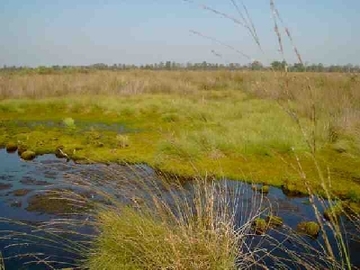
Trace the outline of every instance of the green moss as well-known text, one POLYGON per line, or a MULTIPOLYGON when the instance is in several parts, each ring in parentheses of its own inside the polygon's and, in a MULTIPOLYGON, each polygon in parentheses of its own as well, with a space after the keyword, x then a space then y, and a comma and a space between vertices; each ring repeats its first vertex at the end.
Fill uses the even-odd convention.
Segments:
POLYGON ((28 160, 27 161, 35 159, 36 155, 36 153, 32 151, 26 150, 28 151, 26 151, 21 154, 21 158, 24 160, 28 160))
POLYGON ((55 155, 58 158, 68 158, 68 156, 64 151, 64 146, 58 146, 57 148, 56 146, 55 155))
POLYGON ((299 232, 315 238, 316 237, 317 237, 320 231, 320 226, 318 223, 314 222, 302 222, 297 225, 297 231, 299 232))
POLYGON ((27 152, 27 147, 24 145, 20 144, 18 147, 18 155, 21 156, 26 150, 27 152))
POLYGON ((360 204, 358 203, 357 203, 350 202, 346 204, 346 211, 349 212, 350 212, 350 214, 360 215, 360 204))
POLYGON ((268 223, 264 220, 266 219, 260 218, 256 218, 253 223, 253 227, 256 234, 264 234, 266 231, 268 227, 268 223))
POLYGON ((260 187, 256 185, 252 185, 252 190, 256 191, 263 194, 268 194, 270 190, 270 187, 268 185, 264 185, 260 187))
POLYGON ((176 122, 180 120, 180 118, 178 114, 174 113, 167 113, 165 114, 161 117, 162 121, 167 122, 176 122))
POLYGON ((360 204, 360 193, 359 195, 356 191, 352 190, 350 190, 346 193, 345 198, 348 200, 353 203, 357 203, 360 204))
POLYGON ((284 194, 290 197, 303 197, 307 195, 307 193, 304 186, 303 185, 303 181, 299 180, 294 180, 292 181, 287 179, 281 187, 284 194))
POLYGON ((118 134, 116 137, 117 144, 114 146, 117 147, 124 148, 129 146, 129 137, 126 135, 118 134))
POLYGON ((278 227, 283 225, 283 221, 281 217, 271 215, 266 217, 266 222, 270 225, 268 226, 274 227, 278 227))
MULTIPOLYGON (((0 116, 0 145, 5 145, 11 141, 18 141, 38 154, 55 153, 59 156, 59 145, 69 158, 91 162, 119 162, 144 163, 167 172, 185 176, 210 174, 219 177, 225 177, 263 184, 265 194, 269 185, 282 187, 285 194, 293 196, 302 196, 308 192, 303 180, 294 169, 298 157, 306 174, 308 183, 315 194, 323 192, 316 167, 307 153, 308 150, 297 127, 281 109, 273 101, 254 99, 241 92, 229 90, 223 93, 216 93, 216 98, 213 98, 214 93, 193 93, 188 97, 171 94, 165 95, 157 94, 120 97, 104 96, 63 97, 50 99, 1 101, 0 106, 3 110, 0 116), (76 128, 64 128, 63 120, 71 117, 76 128), (199 97, 203 97, 205 101, 201 103, 199 97)), ((356 200, 360 195, 360 185, 357 180, 360 174, 360 155, 343 153, 333 150, 330 145, 320 144, 317 157, 322 168, 330 168, 332 181, 330 191, 335 195, 346 199, 350 196, 356 200)), ((303 119, 305 128, 311 125, 303 119)))
POLYGON ((346 140, 342 139, 344 140, 340 140, 336 141, 337 142, 333 144, 332 147, 336 152, 340 153, 344 153, 349 152, 352 147, 350 142, 346 140))
POLYGON ((344 212, 344 210, 343 206, 341 202, 339 202, 331 206, 324 211, 324 217, 328 220, 333 221, 337 220, 340 215, 344 212))
POLYGON ((271 188, 267 185, 265 185, 261 187, 260 192, 264 194, 268 194, 270 189, 271 188))
POLYGON ((76 128, 75 122, 73 118, 68 117, 68 118, 63 119, 63 122, 64 126, 71 129, 76 128))
POLYGON ((18 147, 17 143, 13 142, 8 142, 6 145, 6 151, 10 153, 15 152, 18 148, 18 147))

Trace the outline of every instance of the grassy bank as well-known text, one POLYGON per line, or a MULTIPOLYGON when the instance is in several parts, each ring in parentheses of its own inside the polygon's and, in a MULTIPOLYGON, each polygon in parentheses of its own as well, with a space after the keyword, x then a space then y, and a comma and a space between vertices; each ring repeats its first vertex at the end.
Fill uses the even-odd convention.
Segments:
POLYGON ((0 74, 0 145, 4 146, 10 142, 18 143, 39 154, 53 153, 59 148, 72 158, 102 162, 126 162, 145 163, 162 170, 184 176, 207 174, 279 186, 285 185, 290 191, 306 192, 307 188, 303 180, 303 172, 314 191, 322 193, 318 172, 312 160, 315 156, 330 183, 331 191, 338 196, 358 202, 360 198, 360 81, 357 76, 345 74, 286 74, 267 72, 174 72, 127 71, 123 72, 103 72, 43 75, 37 74, 0 74))

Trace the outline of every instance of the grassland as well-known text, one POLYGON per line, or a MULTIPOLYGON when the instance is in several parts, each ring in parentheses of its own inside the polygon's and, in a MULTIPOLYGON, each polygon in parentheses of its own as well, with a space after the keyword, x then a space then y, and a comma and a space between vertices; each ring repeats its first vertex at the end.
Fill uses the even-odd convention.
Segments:
POLYGON ((73 159, 97 162, 116 162, 145 163, 157 169, 186 177, 205 174, 285 187, 291 191, 307 193, 308 184, 315 192, 323 193, 323 186, 314 162, 315 157, 332 193, 342 198, 360 202, 360 77, 352 74, 308 74, 296 73, 208 71, 135 71, 97 71, 86 74, 80 73, 60 74, 0 74, 0 145, 4 147, 8 142, 15 142, 39 154, 56 152, 59 148, 73 159))

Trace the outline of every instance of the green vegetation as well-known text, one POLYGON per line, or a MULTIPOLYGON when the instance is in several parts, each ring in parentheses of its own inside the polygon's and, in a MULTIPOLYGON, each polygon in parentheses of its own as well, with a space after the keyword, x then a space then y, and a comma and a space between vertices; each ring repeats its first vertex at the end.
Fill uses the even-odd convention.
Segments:
POLYGON ((341 202, 337 202, 337 203, 327 208, 324 212, 324 217, 328 220, 332 221, 337 220, 338 217, 343 213, 344 213, 344 209, 342 204, 341 202))
POLYGON ((18 150, 17 148, 18 154, 20 156, 25 152, 27 151, 27 147, 24 145, 20 145, 22 144, 18 145, 18 150))
POLYGON ((276 216, 272 215, 270 215, 266 217, 266 222, 270 225, 268 226, 274 227, 278 227, 283 225, 283 221, 281 217, 276 216))
POLYGON ((6 147, 7 152, 15 152, 18 148, 17 144, 13 142, 9 142, 7 143, 5 149, 6 147))
POLYGON ((95 250, 88 263, 89 269, 167 269, 175 267, 174 269, 235 269, 236 248, 235 237, 231 237, 230 231, 225 231, 218 233, 215 230, 207 229, 198 223, 195 225, 171 225, 158 218, 144 213, 138 212, 131 208, 122 208, 113 211, 100 213, 99 218, 101 233, 95 244, 95 250))
POLYGON ((24 160, 32 160, 36 157, 36 153, 32 151, 26 150, 28 151, 26 151, 21 154, 21 158, 24 160))
MULTIPOLYGON (((236 228, 234 218, 235 208, 229 207, 229 203, 235 203, 240 192, 237 188, 229 189, 213 179, 198 178, 193 181, 192 195, 190 197, 187 189, 183 187, 177 179, 153 179, 139 177, 136 181, 125 179, 126 184, 115 188, 115 193, 106 194, 105 197, 114 204, 99 205, 95 214, 95 225, 101 232, 95 240, 92 247, 88 253, 86 267, 90 269, 202 269, 206 270, 219 269, 240 269, 237 267, 257 264, 245 250, 242 235, 250 230, 250 223, 236 228), (121 193, 132 202, 123 206, 115 197, 121 193), (128 192, 136 189, 136 198, 133 192, 128 192), (158 193, 159 187, 162 192, 158 193)), ((90 187, 92 191, 99 191, 97 187, 92 188, 91 183, 84 181, 84 185, 90 187)), ((104 179, 105 185, 112 183, 114 179, 104 179)), ((250 219, 258 213, 255 207, 250 219)))
POLYGON ((303 233, 309 236, 313 237, 317 237, 320 231, 320 225, 317 223, 312 221, 310 222, 302 222, 298 224, 297 228, 298 232, 303 233))
POLYGON ((76 128, 74 119, 73 119, 69 117, 67 119, 66 117, 63 121, 63 125, 64 123, 65 127, 70 128, 76 128))
POLYGON ((344 65, 331 65, 327 66, 321 63, 315 64, 309 64, 297 63, 291 64, 284 61, 274 61, 268 66, 264 66, 261 62, 257 61, 242 65, 238 63, 221 64, 217 63, 209 63, 205 61, 197 63, 179 63, 171 61, 164 62, 142 65, 126 64, 118 64, 108 65, 104 63, 99 63, 86 66, 61 66, 57 65, 51 66, 40 66, 35 68, 27 67, 8 66, 0 67, 0 73, 37 74, 41 75, 50 74, 65 74, 82 73, 86 74, 98 71, 109 71, 144 70, 153 70, 160 71, 169 70, 176 71, 183 70, 194 71, 198 70, 205 71, 232 71, 236 70, 240 71, 259 70, 270 70, 283 71, 287 65, 288 72, 317 72, 350 73, 360 73, 360 66, 355 66, 350 64, 344 65))
POLYGON ((280 187, 292 194, 307 194, 309 185, 314 192, 323 193, 318 171, 312 159, 315 154, 321 170, 330 172, 330 191, 340 198, 353 200, 360 195, 359 179, 360 175, 359 106, 360 102, 359 91, 360 81, 355 75, 339 74, 285 74, 266 72, 231 72, 223 71, 205 72, 175 71, 171 72, 135 71, 116 72, 103 71, 86 74, 80 73, 66 73, 53 75, 23 74, 0 75, 0 146, 15 141, 38 154, 53 153, 74 159, 90 162, 115 162, 146 163, 159 170, 183 176, 203 175, 207 174, 280 187), (302 181, 305 173, 307 181, 302 181))
POLYGON ((266 219, 260 218, 256 218, 253 223, 254 230, 256 234, 264 234, 266 231, 268 227, 268 223, 264 220, 266 219))
POLYGON ((268 194, 270 189, 270 187, 266 185, 265 185, 261 187, 260 192, 264 194, 268 194))

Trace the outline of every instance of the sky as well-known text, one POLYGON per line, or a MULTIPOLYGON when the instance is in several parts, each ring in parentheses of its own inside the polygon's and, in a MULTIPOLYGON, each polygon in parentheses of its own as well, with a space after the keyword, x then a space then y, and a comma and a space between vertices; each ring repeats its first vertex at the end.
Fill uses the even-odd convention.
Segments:
POLYGON ((298 62, 292 44, 285 34, 283 25, 289 29, 293 39, 293 43, 299 51, 304 62, 329 64, 360 64, 360 32, 358 28, 360 24, 360 0, 276 0, 275 3, 284 24, 279 23, 284 49, 284 55, 280 52, 269 0, 233 0, 245 15, 242 5, 244 3, 256 29, 261 45, 261 50, 247 29, 235 21, 207 9, 211 8, 239 21, 241 18, 231 0, 101 0, 0 0, 0 65, 14 66, 88 65, 97 63, 114 64, 141 64, 174 61, 182 63, 205 61, 209 62, 246 64, 255 60, 268 64, 272 61, 286 59, 289 63, 298 62))

